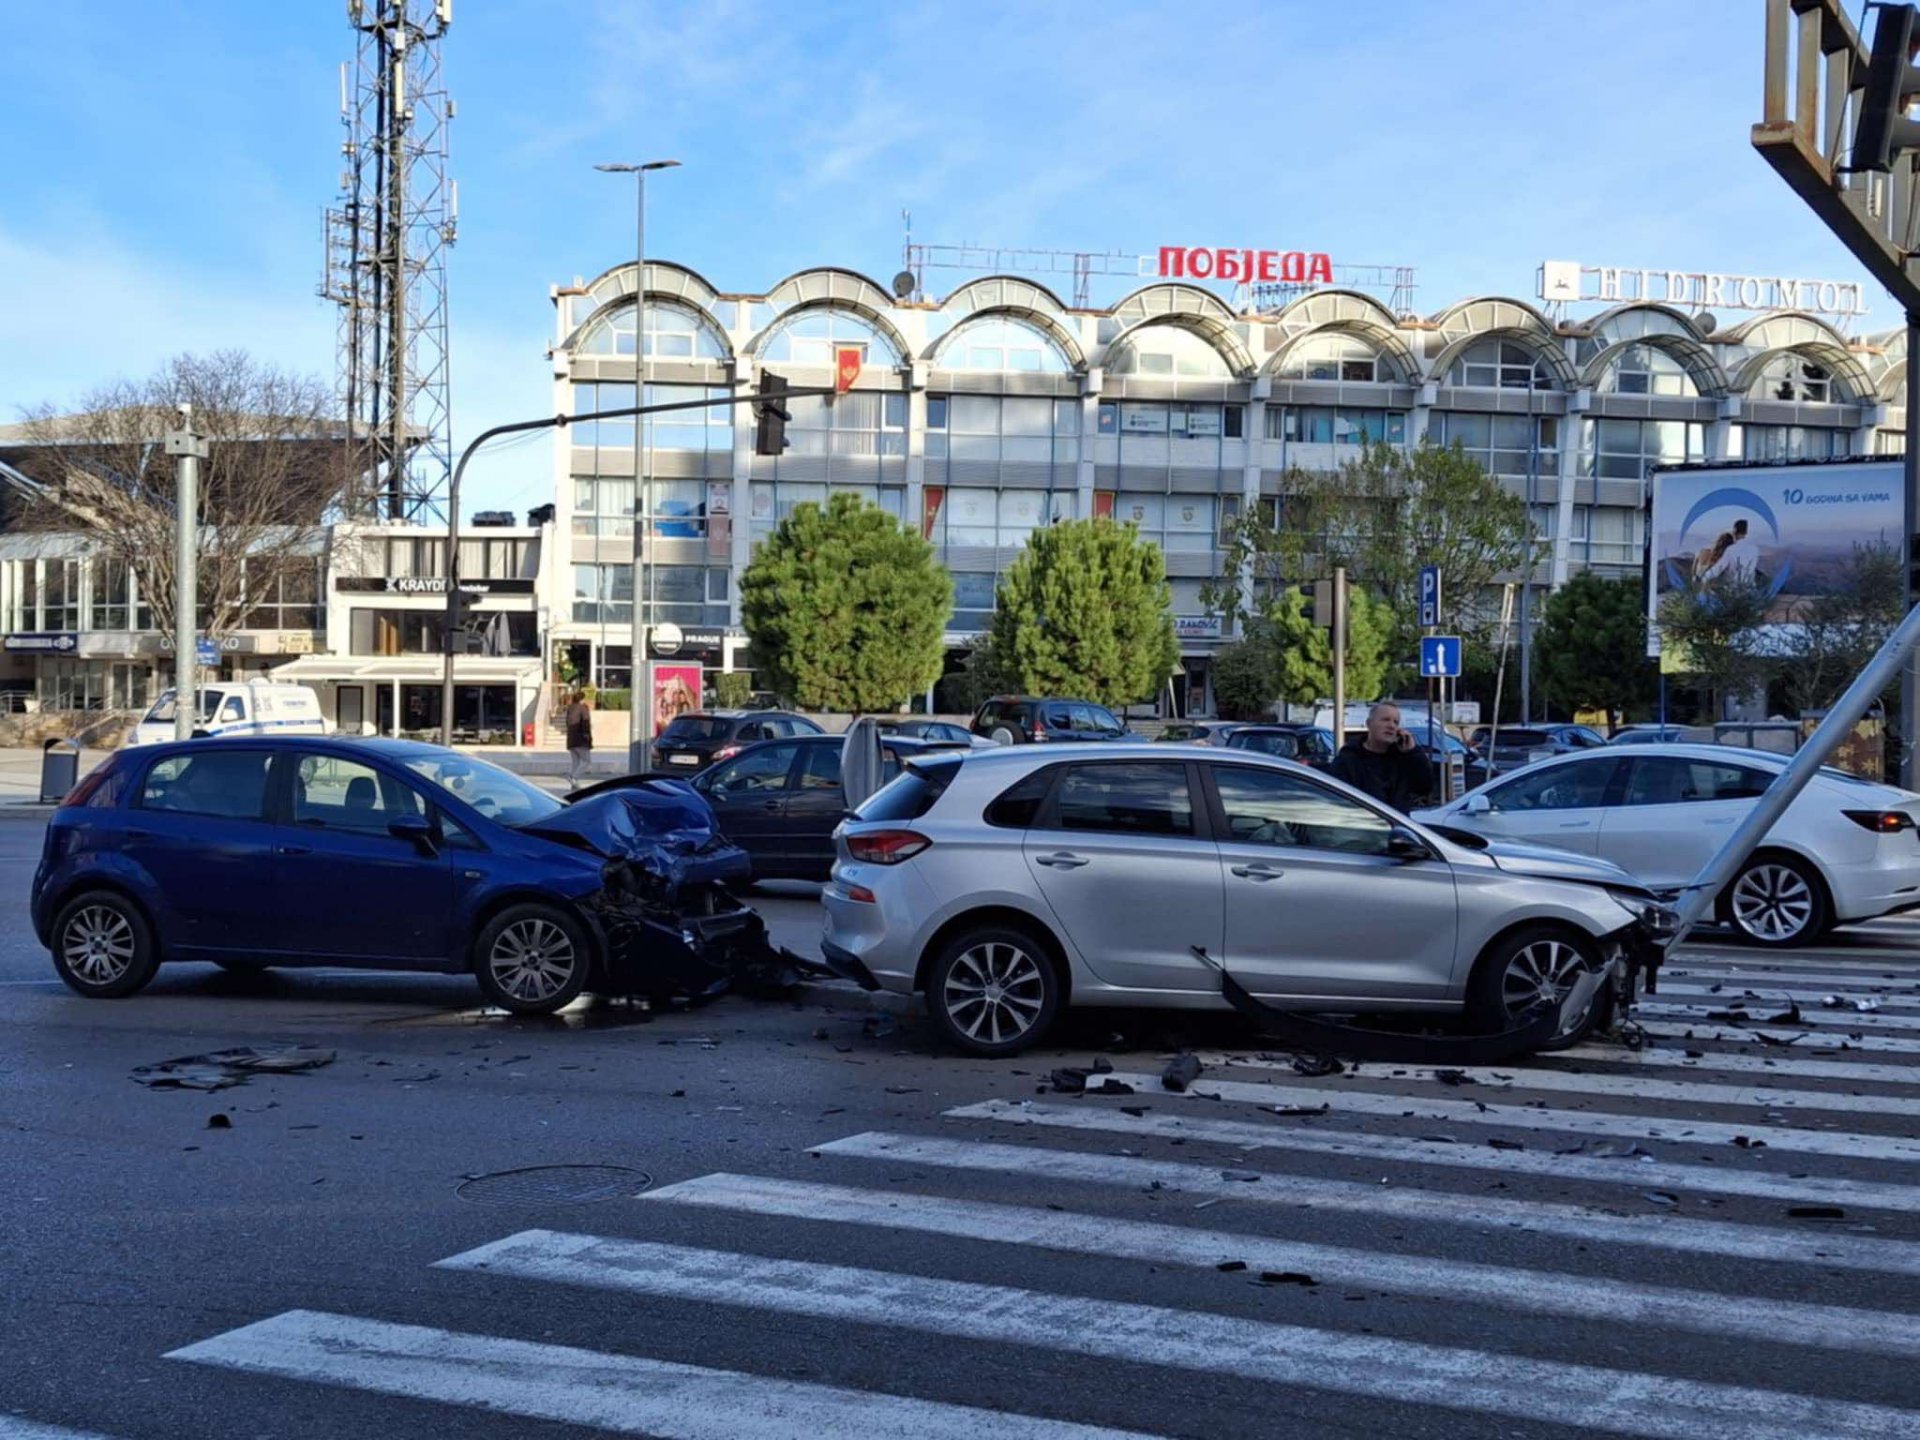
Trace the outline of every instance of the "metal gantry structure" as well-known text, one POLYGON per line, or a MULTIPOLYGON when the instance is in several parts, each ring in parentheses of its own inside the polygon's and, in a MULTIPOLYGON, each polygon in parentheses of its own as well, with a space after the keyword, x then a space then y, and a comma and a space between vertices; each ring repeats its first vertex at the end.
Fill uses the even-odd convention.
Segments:
POLYGON ((368 450, 348 508, 360 518, 427 524, 444 523, 451 464, 446 254, 457 238, 457 187, 448 173, 449 129, 455 109, 443 83, 440 42, 450 26, 452 0, 347 0, 348 21, 358 36, 355 59, 341 68, 341 115, 345 133, 339 202, 325 213, 325 276, 319 293, 339 306, 338 363, 343 413, 368 450))

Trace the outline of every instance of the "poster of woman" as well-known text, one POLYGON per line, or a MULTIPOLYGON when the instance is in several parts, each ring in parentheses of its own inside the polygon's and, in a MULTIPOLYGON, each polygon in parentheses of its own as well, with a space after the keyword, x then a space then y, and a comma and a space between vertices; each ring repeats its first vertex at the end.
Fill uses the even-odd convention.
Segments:
POLYGON ((702 689, 702 671, 698 663, 664 664, 656 662, 650 666, 653 711, 654 735, 661 734, 677 717, 699 709, 702 689))

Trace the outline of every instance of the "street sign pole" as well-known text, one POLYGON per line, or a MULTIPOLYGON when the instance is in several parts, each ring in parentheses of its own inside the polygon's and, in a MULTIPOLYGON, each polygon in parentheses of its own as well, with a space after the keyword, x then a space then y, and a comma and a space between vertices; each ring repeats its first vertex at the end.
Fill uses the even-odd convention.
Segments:
POLYGON ((165 437, 164 451, 177 459, 175 629, 175 740, 190 740, 197 720, 196 668, 198 661, 197 626, 198 466, 209 454, 208 444, 194 429, 191 404, 180 404, 181 428, 165 437))

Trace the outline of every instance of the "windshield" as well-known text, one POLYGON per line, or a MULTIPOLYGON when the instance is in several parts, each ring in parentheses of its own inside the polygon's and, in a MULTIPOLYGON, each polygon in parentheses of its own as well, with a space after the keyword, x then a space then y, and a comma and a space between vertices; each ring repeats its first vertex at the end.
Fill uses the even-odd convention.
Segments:
POLYGON ((445 753, 415 757, 405 761, 407 769, 475 809, 481 816, 514 827, 549 817, 564 808, 558 798, 492 763, 459 754, 445 753))
POLYGON ((700 740, 724 738, 731 722, 716 717, 692 715, 681 715, 673 720, 662 734, 663 739, 700 740))
MULTIPOLYGON (((172 723, 176 715, 176 692, 170 689, 165 691, 144 718, 145 722, 172 723)), ((225 694, 220 688, 198 691, 198 714, 202 722, 212 721, 225 694)))

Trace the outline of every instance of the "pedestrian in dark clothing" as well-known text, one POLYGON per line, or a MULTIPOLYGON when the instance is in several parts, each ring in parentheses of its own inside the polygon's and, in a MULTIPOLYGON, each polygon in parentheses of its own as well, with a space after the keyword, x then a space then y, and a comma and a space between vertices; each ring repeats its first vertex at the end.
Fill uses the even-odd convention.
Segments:
POLYGON ((1329 773, 1403 813, 1428 798, 1434 790, 1434 769, 1428 757, 1417 744, 1412 733, 1402 728, 1399 707, 1390 702, 1379 702, 1369 712, 1365 733, 1350 738, 1333 761, 1329 773))
POLYGON ((566 745, 570 758, 569 777, 570 789, 578 789, 582 776, 589 771, 593 741, 591 713, 583 691, 576 691, 566 714, 566 745))

